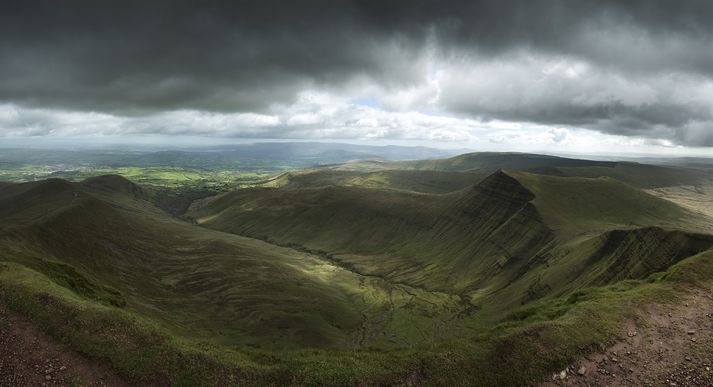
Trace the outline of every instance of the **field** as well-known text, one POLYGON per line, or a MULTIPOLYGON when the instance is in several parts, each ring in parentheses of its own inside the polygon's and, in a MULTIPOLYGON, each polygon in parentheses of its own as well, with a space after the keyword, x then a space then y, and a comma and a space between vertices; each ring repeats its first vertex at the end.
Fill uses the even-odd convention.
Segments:
POLYGON ((263 171, 217 170, 161 166, 153 167, 94 167, 50 166, 13 164, 0 168, 0 181, 11 182, 24 182, 35 181, 51 178, 59 178, 76 182, 97 176, 108 175, 115 175, 130 179, 151 191, 156 205, 171 214, 177 216, 183 214, 191 203, 198 199, 239 188, 251 187, 264 184, 280 172, 274 171, 263 171))
POLYGON ((264 184, 275 172, 246 171, 230 170, 212 170, 172 167, 83 167, 65 170, 60 166, 17 165, 17 166, 4 166, 0 173, 0 181, 13 182, 21 182, 41 180, 49 178, 59 178, 71 181, 81 181, 89 177, 105 175, 118 175, 131 180, 147 188, 164 189, 208 190, 216 192, 225 192, 237 188, 249 187, 264 184))

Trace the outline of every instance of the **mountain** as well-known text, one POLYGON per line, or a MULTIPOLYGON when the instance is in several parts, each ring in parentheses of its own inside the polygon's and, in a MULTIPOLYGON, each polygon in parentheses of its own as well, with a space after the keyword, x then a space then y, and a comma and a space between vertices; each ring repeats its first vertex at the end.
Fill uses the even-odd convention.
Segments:
POLYGON ((485 177, 482 173, 473 172, 416 170, 385 170, 369 172, 322 168, 312 168, 303 170, 291 171, 281 174, 262 185, 271 188, 288 187, 293 188, 327 186, 331 185, 344 186, 351 186, 369 188, 380 188, 412 191, 426 193, 444 193, 456 191, 474 183, 485 177))
POLYGON ((245 382, 258 375, 260 381, 285 384, 287 380, 317 377, 313 366, 325 361, 353 362, 355 354, 339 352, 347 348, 363 348, 368 357, 363 366, 371 370, 357 375, 360 379, 388 375, 388 370, 410 367, 408 362, 385 362, 380 351, 390 349, 397 352, 432 341, 425 334, 436 320, 448 320, 464 309, 459 296, 426 290, 347 270, 320 256, 251 239, 201 228, 169 216, 153 204, 150 192, 118 176, 102 176, 75 183, 57 179, 19 184, 7 184, 0 187, 0 295, 3 303, 30 316, 49 331, 88 354, 109 359, 120 372, 140 378, 141 384, 158 378, 164 382, 203 383, 227 372, 245 382), (312 349, 308 358, 292 351, 312 349), (370 347, 381 348, 370 356, 370 347), (185 367, 186 361, 199 367, 185 367))
MULTIPOLYGON (((590 242, 613 230, 625 233, 651 228, 702 233, 711 231, 707 218, 683 209, 672 203, 610 178, 582 178, 550 176, 511 171, 498 171, 479 183, 454 193, 436 195, 403 191, 337 186, 310 188, 256 188, 239 190, 195 203, 188 215, 204 226, 323 254, 361 273, 381 276, 397 282, 433 290, 481 296, 485 289, 494 302, 500 302, 496 292, 546 266, 548 257, 561 254, 561 246, 590 242)), ((653 265, 650 270, 629 278, 640 278, 668 266, 653 265)), ((557 278, 562 287, 578 278, 557 278)), ((560 285, 552 283, 553 292, 560 285)), ((648 259, 642 256, 629 259, 648 259)))
POLYGON ((468 153, 445 159, 406 161, 391 161, 376 159, 347 161, 342 163, 285 172, 264 185, 270 187, 311 187, 332 185, 398 189, 427 193, 447 193, 465 188, 480 181, 500 169, 509 169, 562 177, 610 177, 637 187, 649 189, 674 186, 708 184, 713 183, 713 176, 708 171, 682 166, 660 166, 626 162, 582 160, 543 155, 520 153, 489 153, 468 153))
POLYGON ((147 147, 114 147, 110 149, 95 148, 77 149, 0 149, 0 164, 45 165, 60 165, 78 167, 94 166, 131 167, 171 166, 175 167, 224 169, 229 168, 278 170, 282 169, 343 162, 349 160, 375 158, 387 160, 409 160, 446 157, 459 153, 455 150, 445 150, 423 147, 354 145, 356 144, 309 142, 263 142, 263 143, 177 148, 147 147))
MULTIPOLYGON (((163 212, 155 192, 116 175, 93 177, 78 183, 57 179, 0 185, 0 304, 31 318, 46 332, 89 356, 106 359, 117 371, 137 384, 337 385, 430 384, 527 385, 568 364, 583 351, 619 335, 620 324, 644 306, 706 284, 713 273, 713 223, 707 214, 652 194, 646 185, 650 166, 612 164, 525 155, 470 155, 451 160, 395 163, 371 159, 290 172, 261 187, 244 188, 195 201, 182 219, 163 212), (622 181, 612 171, 643 174, 622 181)), ((662 166, 666 172, 656 184, 706 181, 707 175, 662 166)))
POLYGON ((89 288, 103 289, 115 298, 111 303, 125 305, 139 313, 161 321, 179 332, 218 343, 276 347, 348 345, 352 340, 349 334, 360 320, 360 303, 352 300, 359 291, 349 291, 342 287, 351 282, 356 287, 359 279, 347 271, 334 269, 327 275, 343 279, 340 284, 325 283, 313 273, 328 269, 319 259, 254 240, 205 230, 177 220, 163 213, 142 195, 141 188, 118 176, 104 176, 77 183, 53 180, 8 186, 0 191, 0 208, 3 216, 0 225, 4 259, 24 264, 71 288, 76 283, 86 283, 89 288), (54 279, 56 267, 68 270, 75 277, 54 279))

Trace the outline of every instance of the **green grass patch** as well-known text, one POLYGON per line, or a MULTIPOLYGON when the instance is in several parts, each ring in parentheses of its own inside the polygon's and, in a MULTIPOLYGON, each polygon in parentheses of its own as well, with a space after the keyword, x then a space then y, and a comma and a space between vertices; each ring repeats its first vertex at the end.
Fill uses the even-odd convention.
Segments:
POLYGON ((415 380, 433 385, 456 384, 468 380, 475 385, 520 385, 538 380, 552 372, 563 368, 584 352, 598 350, 625 334, 621 324, 626 319, 637 319, 637 307, 652 302, 674 302, 680 294, 678 290, 695 284, 700 279, 683 275, 684 272, 713 269, 709 263, 711 251, 681 262, 665 274, 658 274, 641 281, 625 281, 609 286, 580 290, 566 297, 535 303, 511 314, 495 327, 482 329, 456 341, 450 340, 398 350, 331 350, 317 349, 273 352, 231 348, 180 338, 152 320, 128 310, 98 303, 84 297, 38 272, 15 263, 1 263, 0 268, 0 297, 9 307, 37 321, 45 331, 88 355, 110 361, 119 372, 136 381, 145 382, 166 382, 176 385, 205 385, 218 383, 228 385, 318 385, 397 384, 415 380))

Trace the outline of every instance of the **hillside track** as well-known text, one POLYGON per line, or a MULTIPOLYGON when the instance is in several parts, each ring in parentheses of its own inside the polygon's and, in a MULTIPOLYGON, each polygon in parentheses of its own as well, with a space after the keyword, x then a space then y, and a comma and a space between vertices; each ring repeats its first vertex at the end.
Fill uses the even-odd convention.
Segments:
POLYGON ((593 352, 581 358, 566 369, 551 376, 552 380, 542 383, 541 386, 571 386, 575 387, 598 386, 713 386, 713 302, 713 288, 691 290, 688 296, 674 305, 668 304, 654 304, 644 307, 640 313, 641 320, 638 324, 632 320, 627 320, 621 329, 620 339, 606 349, 593 352))
POLYGON ((16 313, 10 311, 0 304, 0 386, 97 386, 120 387, 135 385, 116 373, 114 369, 107 363, 100 360, 88 357, 69 348, 43 332, 36 324, 16 313))

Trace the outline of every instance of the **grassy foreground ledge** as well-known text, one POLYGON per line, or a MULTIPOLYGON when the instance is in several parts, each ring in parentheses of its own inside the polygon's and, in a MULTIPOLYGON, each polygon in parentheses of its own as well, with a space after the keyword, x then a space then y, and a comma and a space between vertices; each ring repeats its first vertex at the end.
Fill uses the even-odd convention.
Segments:
POLYGON ((83 353, 110 362, 116 370, 130 379, 144 383, 182 385, 331 385, 382 384, 405 385, 421 383, 426 385, 459 384, 499 385, 532 383, 569 364, 578 354, 594 350, 625 335, 620 324, 627 318, 637 319, 636 308, 651 302, 673 302, 691 288, 711 286, 709 280, 713 275, 713 251, 709 250, 680 262, 663 273, 657 273, 642 281, 623 281, 613 285, 578 291, 567 297, 530 304, 514 312, 501 324, 473 335, 471 339, 391 351, 363 350, 309 350, 268 352, 213 345, 181 338, 159 324, 128 309, 74 290, 63 281, 14 262, 0 262, 0 300, 9 308, 35 321, 45 332, 83 353))

